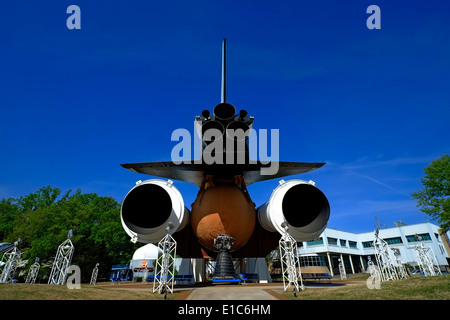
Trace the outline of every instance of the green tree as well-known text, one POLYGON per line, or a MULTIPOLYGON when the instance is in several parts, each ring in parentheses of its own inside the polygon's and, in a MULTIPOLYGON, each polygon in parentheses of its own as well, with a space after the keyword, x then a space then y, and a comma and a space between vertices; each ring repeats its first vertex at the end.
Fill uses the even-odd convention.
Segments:
POLYGON ((17 200, 13 198, 4 199, 0 200, 0 241, 4 241, 13 242, 17 240, 12 238, 11 236, 14 229, 16 216, 18 215, 20 211, 17 205, 17 200))
POLYGON ((425 168, 425 176, 421 180, 423 185, 423 189, 412 194, 413 199, 417 200, 417 206, 424 212, 433 218, 438 220, 440 224, 440 228, 446 233, 450 227, 450 156, 446 154, 434 161, 425 168))
POLYGON ((75 249, 72 263, 80 267, 83 281, 89 281, 92 270, 96 263, 100 263, 99 272, 99 277, 107 276, 112 265, 119 263, 128 263, 137 246, 131 242, 122 227, 120 220, 120 204, 111 197, 101 197, 94 193, 84 194, 79 190, 73 193, 70 190, 61 197, 61 189, 48 186, 40 189, 36 192, 16 199, 4 199, 0 201, 0 242, 6 241, 11 242, 15 241, 20 237, 23 241, 19 248, 23 253, 23 258, 29 261, 27 268, 39 257, 41 261, 41 270, 38 279, 49 275, 52 261, 60 244, 67 239, 68 230, 73 229, 72 241, 75 249))
POLYGON ((19 198, 18 203, 19 206, 22 211, 37 210, 37 209, 47 207, 53 204, 61 193, 61 190, 57 188, 52 188, 51 186, 43 187, 36 192, 19 198))

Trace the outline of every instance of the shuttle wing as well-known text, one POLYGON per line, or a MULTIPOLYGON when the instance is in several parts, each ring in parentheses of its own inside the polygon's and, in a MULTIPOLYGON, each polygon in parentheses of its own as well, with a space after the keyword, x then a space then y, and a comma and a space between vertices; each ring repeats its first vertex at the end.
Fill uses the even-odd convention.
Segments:
POLYGON ((199 164, 175 164, 171 161, 164 161, 162 162, 131 163, 129 164, 121 164, 121 166, 134 172, 155 176, 160 177, 188 182, 200 187, 203 177, 203 165, 199 164))
POLYGON ((316 163, 294 162, 278 162, 278 170, 275 174, 271 175, 261 175, 261 168, 273 166, 276 166, 276 163, 262 164, 258 161, 258 163, 254 165, 250 165, 244 173, 244 179, 247 186, 253 183, 287 176, 309 172, 317 169, 323 166, 326 163, 316 163))
MULTIPOLYGON (((134 172, 160 177, 188 182, 200 187, 204 174, 204 164, 175 164, 170 161, 164 161, 162 162, 155 162, 137 163, 121 164, 121 166, 134 172)), ((243 169, 243 173, 244 179, 247 185, 257 182, 298 174, 309 172, 317 169, 323 166, 326 163, 285 162, 278 162, 278 171, 272 175, 261 175, 261 168, 267 168, 271 166, 276 166, 276 163, 263 164, 258 161, 257 163, 245 165, 243 169)))

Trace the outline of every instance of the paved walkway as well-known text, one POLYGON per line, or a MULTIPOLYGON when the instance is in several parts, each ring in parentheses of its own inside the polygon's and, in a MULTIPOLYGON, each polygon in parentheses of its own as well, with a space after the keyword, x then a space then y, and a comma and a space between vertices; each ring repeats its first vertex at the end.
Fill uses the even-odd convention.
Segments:
POLYGON ((185 298, 185 300, 276 300, 283 299, 283 296, 278 291, 283 289, 279 286, 250 286, 242 285, 238 286, 230 285, 216 285, 212 286, 194 288, 190 295, 185 298))

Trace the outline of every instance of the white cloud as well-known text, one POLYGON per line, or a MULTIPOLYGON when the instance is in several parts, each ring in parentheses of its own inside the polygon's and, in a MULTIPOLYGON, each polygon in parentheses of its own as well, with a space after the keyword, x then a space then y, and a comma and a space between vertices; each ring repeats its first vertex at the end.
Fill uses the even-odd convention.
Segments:
POLYGON ((342 165, 342 167, 348 170, 353 170, 369 168, 378 167, 395 167, 408 165, 419 164, 427 164, 439 157, 427 156, 405 157, 383 160, 378 156, 376 160, 371 160, 367 157, 360 158, 352 162, 342 165))

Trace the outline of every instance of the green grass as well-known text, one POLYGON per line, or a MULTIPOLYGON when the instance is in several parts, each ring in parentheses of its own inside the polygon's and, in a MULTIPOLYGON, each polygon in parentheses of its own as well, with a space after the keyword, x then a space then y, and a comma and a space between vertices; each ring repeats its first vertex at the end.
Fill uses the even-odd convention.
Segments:
MULTIPOLYGON (((288 298, 294 300, 450 300, 450 275, 443 275, 432 277, 416 277, 409 279, 385 282, 381 282, 381 289, 367 289, 366 283, 367 275, 359 275, 344 281, 331 281, 335 284, 348 283, 344 286, 329 287, 324 284, 315 288, 309 287, 298 293, 296 298, 292 292, 282 293, 288 298)), ((149 285, 98 283, 95 287, 87 284, 82 284, 81 289, 69 289, 65 286, 41 284, 29 284, 17 283, 15 284, 0 284, 0 300, 164 300, 164 295, 151 292, 153 286, 149 285)), ((179 296, 181 291, 176 289, 174 294, 168 294, 167 299, 173 300, 179 296)))
POLYGON ((366 276, 362 279, 352 278, 347 286, 330 287, 308 288, 298 293, 296 298, 292 292, 287 292, 283 294, 290 299, 295 300, 450 300, 450 275, 440 275, 432 277, 415 277, 408 279, 399 280, 395 281, 381 282, 380 289, 371 289, 367 288, 365 280, 366 276))
MULTIPOLYGON (((68 289, 67 286, 59 285, 35 284, 27 284, 19 283, 11 284, 0 284, 0 300, 163 300, 165 295, 157 293, 152 293, 152 285, 142 286, 137 289, 130 288, 126 285, 117 285, 107 284, 92 286, 86 284, 82 284, 80 289, 68 289)), ((173 300, 178 296, 179 292, 176 291, 172 294, 167 294, 167 300, 173 300)))

